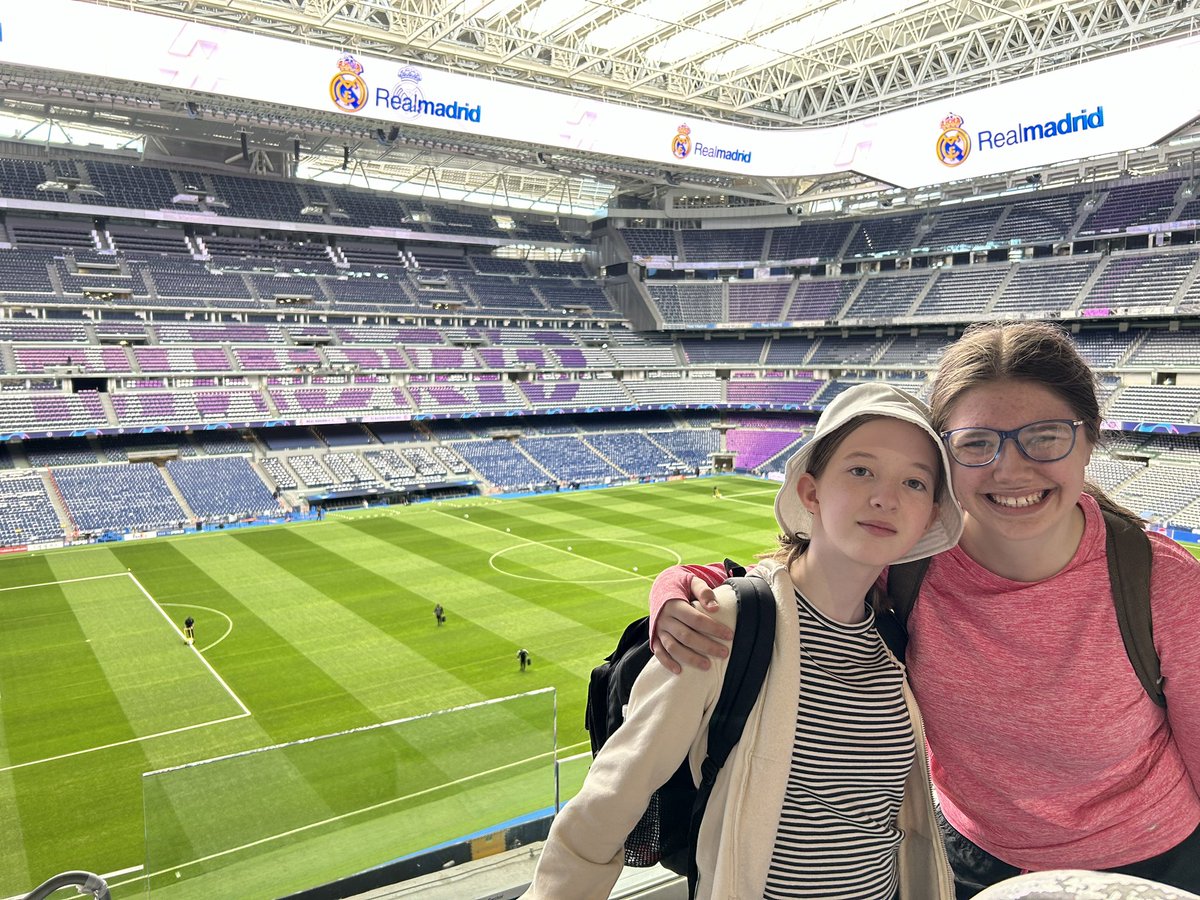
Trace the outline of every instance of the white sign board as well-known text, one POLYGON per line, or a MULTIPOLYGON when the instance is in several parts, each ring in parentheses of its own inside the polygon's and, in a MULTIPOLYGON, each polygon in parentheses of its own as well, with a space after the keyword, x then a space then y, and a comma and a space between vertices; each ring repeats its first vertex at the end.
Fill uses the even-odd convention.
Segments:
POLYGON ((1185 83, 1200 50, 1200 37, 1191 37, 844 125, 809 129, 759 129, 718 123, 440 71, 397 60, 355 55, 205 24, 69 0, 0 0, 0 62, 83 74, 339 114, 391 128, 409 125, 528 143, 532 149, 555 148, 603 153, 648 164, 766 177, 812 176, 849 170, 904 187, 934 184, 1151 145, 1200 116, 1200 93, 1167 89, 1135 74, 1160 75, 1164 83, 1185 83))

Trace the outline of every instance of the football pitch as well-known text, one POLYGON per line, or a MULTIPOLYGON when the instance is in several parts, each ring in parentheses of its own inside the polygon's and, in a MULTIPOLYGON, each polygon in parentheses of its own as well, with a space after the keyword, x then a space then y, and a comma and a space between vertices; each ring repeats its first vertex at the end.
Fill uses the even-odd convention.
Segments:
MULTIPOLYGON (((143 876, 188 874, 206 859, 214 827, 268 836, 244 842, 246 869, 265 868, 256 853, 282 853, 269 839, 307 829, 313 807, 344 828, 340 844, 326 845, 325 880, 348 874, 346 860, 372 841, 395 840, 402 821, 415 848, 461 837, 537 807, 522 804, 520 771, 548 742, 520 741, 523 717, 531 735, 546 735, 556 703, 558 755, 567 757, 587 750, 582 711, 588 677, 630 620, 643 613, 652 575, 677 560, 749 559, 774 541, 773 483, 747 478, 722 478, 722 500, 712 497, 712 481, 683 481, 499 500, 477 499, 338 513, 321 521, 66 549, 0 558, 0 897, 17 896, 57 872, 79 868, 107 875, 117 897, 141 895, 143 876), (318 742, 287 750, 287 774, 265 767, 239 786, 239 808, 205 809, 207 766, 144 785, 143 773, 547 688, 557 690, 508 704, 504 715, 487 711, 376 736, 377 747, 318 742), (377 801, 380 778, 408 798, 483 789, 496 806, 459 811, 445 820, 415 802, 377 801), (277 810, 280 795, 298 807, 265 823, 249 821, 257 808, 277 810), (195 648, 185 645, 181 622, 196 618, 195 648), (524 646, 533 664, 522 674, 515 653, 524 646), (437 627, 432 607, 444 605, 446 625, 437 627)), ((261 896, 278 896, 285 886, 278 879, 262 886, 261 896)))
MULTIPOLYGON (((82 547, 0 558, 0 898, 18 896, 57 872, 81 868, 107 875, 115 897, 143 896, 146 877, 154 897, 221 896, 203 877, 236 878, 238 897, 272 897, 476 832, 546 807, 549 747, 565 759, 588 750, 582 710, 589 675, 630 620, 644 613, 650 579, 676 561, 748 560, 772 544, 774 483, 748 478, 722 478, 492 500, 478 499, 338 513, 316 522, 82 547), (414 717, 417 721, 344 738, 291 743, 414 717), (291 747, 205 766, 185 764, 282 745, 291 747), (190 614, 196 621, 195 647, 184 644, 181 622, 190 614), (521 673, 515 653, 524 646, 534 662, 521 673), (438 628, 432 609, 441 602, 447 621, 438 628), (424 713, 466 707, 434 718, 424 713)), ((583 771, 577 764, 563 790, 569 796, 583 771)))

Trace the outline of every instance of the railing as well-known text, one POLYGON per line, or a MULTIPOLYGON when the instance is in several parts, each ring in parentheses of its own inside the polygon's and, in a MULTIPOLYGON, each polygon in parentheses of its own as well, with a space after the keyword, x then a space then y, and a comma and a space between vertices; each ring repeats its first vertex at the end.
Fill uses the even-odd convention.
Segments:
POLYGON ((24 900, 42 900, 64 887, 76 886, 78 893, 90 893, 97 900, 109 900, 110 895, 106 882, 100 876, 84 871, 68 871, 52 877, 25 896, 24 900))

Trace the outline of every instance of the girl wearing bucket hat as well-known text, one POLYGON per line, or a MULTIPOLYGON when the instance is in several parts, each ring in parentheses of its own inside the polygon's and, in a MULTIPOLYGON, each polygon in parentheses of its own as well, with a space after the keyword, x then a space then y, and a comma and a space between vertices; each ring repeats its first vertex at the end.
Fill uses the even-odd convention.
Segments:
MULTIPOLYGON (((874 628, 870 596, 885 565, 942 551, 957 543, 964 519, 949 484, 950 461, 919 400, 891 386, 873 383, 844 391, 822 415, 813 438, 790 459, 775 511, 788 537, 755 570, 767 580, 775 599, 776 637, 765 682, 737 746, 719 773, 702 821, 697 846, 697 898, 807 897, 825 900, 952 900, 953 879, 937 828, 920 716, 903 671, 874 628)), ((706 670, 690 669, 677 678, 657 664, 644 667, 634 686, 625 722, 597 754, 582 790, 556 817, 526 898, 606 898, 622 868, 624 839, 644 812, 651 793, 686 759, 703 760, 709 718, 724 676, 724 660, 706 670)), ((737 601, 730 587, 718 588, 716 618, 733 628, 737 601)))
MULTIPOLYGON (((1110 562, 1121 571, 1122 551, 1108 549, 1103 511, 1142 524, 1086 481, 1085 468, 1100 437, 1101 418, 1094 375, 1065 332, 1048 322, 974 325, 942 355, 931 396, 932 420, 953 455, 954 487, 967 517, 960 545, 933 558, 908 621, 907 670, 925 718, 933 779, 941 804, 946 843, 961 899, 1024 870, 1088 869, 1123 872, 1200 894, 1200 636, 1194 606, 1200 594, 1200 562, 1162 534, 1148 534, 1151 552, 1150 607, 1167 704, 1160 708, 1143 688, 1129 660, 1115 614, 1108 573, 1110 562)), ((651 592, 658 657, 667 668, 705 664, 699 654, 718 653, 725 629, 702 612, 711 596, 693 574, 712 579, 712 567, 677 567, 660 576, 651 592), (666 602, 696 592, 698 603, 666 602)))

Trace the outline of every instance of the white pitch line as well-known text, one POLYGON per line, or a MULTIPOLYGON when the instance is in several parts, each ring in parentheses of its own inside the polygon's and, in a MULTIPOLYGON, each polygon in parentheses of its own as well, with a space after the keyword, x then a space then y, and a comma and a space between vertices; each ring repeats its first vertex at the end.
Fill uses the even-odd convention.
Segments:
MULTIPOLYGON (((252 715, 250 710, 211 665, 200 650, 193 645, 188 645, 209 672, 235 702, 246 716, 252 715)), ((145 588, 131 571, 127 571, 126 574, 149 601, 160 613, 183 641, 184 635, 172 619, 145 588)))
POLYGON ((60 580, 49 582, 22 585, 0 588, 0 592, 5 592, 23 589, 57 585, 120 577, 129 573, 115 573, 103 575, 91 576, 60 580))
MULTIPOLYGON (((145 868, 141 865, 136 865, 119 870, 107 873, 101 873, 99 877, 103 879, 107 885, 112 879, 140 872, 145 868)), ((12 897, 4 898, 2 900, 23 900, 28 895, 23 893, 12 897)), ((77 888, 79 893, 85 893, 81 888, 77 888)))
MULTIPOLYGON (((766 508, 762 502, 743 499, 743 495, 729 496, 723 497, 723 501, 735 502, 754 507, 756 509, 762 510, 766 508)), ((754 492, 755 494, 766 493, 768 492, 754 492)), ((773 495, 778 492, 769 492, 773 495)))
POLYGON ((119 877, 137 872, 143 871, 144 867, 143 865, 136 865, 120 870, 103 874, 102 876, 106 881, 111 878, 119 877))
MULTIPOLYGON (((626 580, 634 580, 640 578, 652 581, 652 576, 628 571, 621 567, 605 562, 593 559, 563 548, 556 547, 549 543, 531 539, 509 532, 500 532, 497 527, 468 519, 470 523, 521 542, 518 546, 523 545, 535 545, 544 547, 577 559, 583 560, 618 571, 627 576, 626 580)), ((681 561, 675 551, 648 542, 631 539, 613 539, 609 542, 624 542, 654 547, 661 550, 669 550, 677 559, 677 564, 681 561)), ((441 510, 434 510, 440 514, 457 520, 462 517, 441 510)), ((492 568, 502 574, 511 576, 512 573, 504 572, 493 565, 492 568)), ((493 557, 515 547, 509 547, 491 555, 493 557)), ((582 541, 603 539, 581 537, 577 539, 582 541)), ((529 581, 528 576, 513 576, 518 578, 524 577, 529 581)), ((489 557, 489 565, 491 562, 491 557, 489 557)), ((569 539, 563 538, 563 542, 569 539)))
POLYGON ((231 617, 222 611, 214 608, 190 603, 174 603, 164 602, 159 605, 192 609, 199 609, 211 612, 225 619, 228 626, 225 632, 216 641, 199 649, 201 653, 209 650, 218 645, 233 632, 233 623, 231 617))
POLYGON ((557 760, 560 764, 563 763, 573 762, 580 759, 592 757, 591 752, 585 752, 566 757, 562 757, 557 760))
POLYGON ((240 714, 160 732, 62 754, 55 756, 16 764, 0 768, 0 773, 100 751, 156 738, 185 732, 243 718, 250 715, 249 710, 240 714))
MULTIPOLYGON (((485 772, 478 773, 402 797, 395 798, 367 807, 294 829, 285 833, 264 838, 257 841, 234 848, 230 848, 200 859, 194 860, 156 872, 150 873, 129 881, 109 884, 110 889, 130 884, 138 883, 146 878, 150 878, 204 862, 208 860, 233 853, 277 839, 325 824, 338 821, 360 813, 377 809, 392 803, 421 796, 443 788, 463 783, 467 781, 550 756, 552 752, 546 752, 501 766, 485 772)), ((111 878, 143 871, 143 866, 134 866, 125 869, 113 872, 103 876, 107 882, 111 878)), ((560 753, 589 745, 586 741, 563 747, 557 748, 553 753, 557 763, 568 761, 558 757, 560 753)), ((384 724, 398 724, 419 719, 429 718, 438 713, 431 713, 411 717, 384 724)), ((475 704, 468 704, 466 708, 485 705, 491 705, 499 701, 513 698, 499 698, 495 700, 490 700, 475 704)), ((382 726, 376 725, 353 729, 342 733, 348 733, 376 729, 382 726)), ((190 763, 168 769, 158 771, 163 772, 181 768, 191 768, 199 763, 190 763)), ((581 758, 590 754, 585 753, 569 757, 570 761, 581 758)), ((549 692, 551 688, 543 688, 531 693, 538 694, 549 692)), ((12 898, 6 900, 20 900, 20 896, 12 898)), ((245 754, 231 754, 232 757, 245 754)), ((276 748, 261 748, 265 749, 278 749, 276 748)), ((151 775, 157 773, 145 773, 151 775)), ((222 759, 229 757, 218 757, 222 759)))
MULTIPOLYGON (((585 741, 564 747, 560 747, 557 752, 560 753, 577 748, 577 747, 590 746, 590 741, 585 741)), ((557 761, 562 762, 568 759, 572 760, 589 754, 580 754, 567 758, 561 758, 557 761)))
MULTIPOLYGON (((82 755, 202 728, 251 716, 251 712, 236 694, 215 670, 199 650, 193 646, 192 650, 204 666, 241 709, 239 714, 119 741, 36 760, 28 761, 0 768, 0 773, 82 755)), ((123 573, 86 577, 0 589, 11 590, 22 588, 48 586, 108 578, 127 576, 165 619, 182 640, 183 636, 176 625, 130 570, 123 573)))

